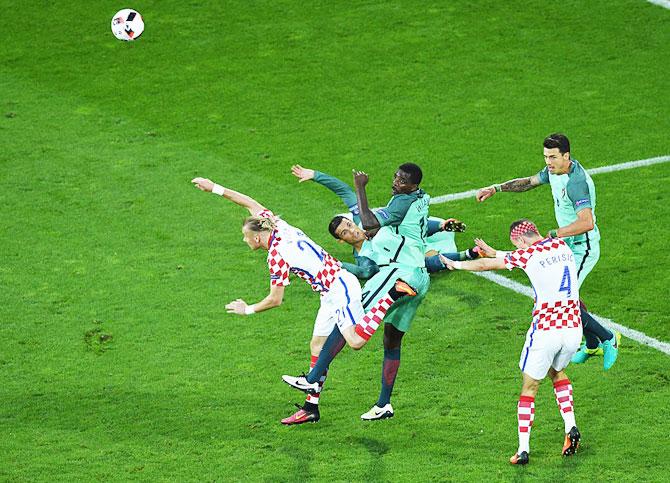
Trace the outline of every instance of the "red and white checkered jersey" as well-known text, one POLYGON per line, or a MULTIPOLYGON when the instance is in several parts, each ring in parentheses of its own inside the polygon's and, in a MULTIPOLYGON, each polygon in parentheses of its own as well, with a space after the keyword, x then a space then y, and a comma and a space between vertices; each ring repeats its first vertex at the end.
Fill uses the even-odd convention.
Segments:
POLYGON ((535 304, 533 312, 533 321, 537 324, 536 328, 545 330, 564 327, 578 327, 581 323, 577 272, 573 253, 564 241, 560 239, 547 238, 533 244, 529 248, 515 250, 506 256, 505 263, 508 269, 520 268, 526 272, 532 284, 535 294, 535 304))
POLYGON ((341 263, 324 250, 300 230, 290 225, 276 216, 270 210, 263 210, 257 216, 273 219, 276 227, 271 236, 270 240, 267 260, 270 272, 271 285, 277 285, 284 286, 289 285, 289 272, 293 273, 309 283, 315 292, 323 293, 328 292, 332 283, 338 278, 341 267, 341 263))

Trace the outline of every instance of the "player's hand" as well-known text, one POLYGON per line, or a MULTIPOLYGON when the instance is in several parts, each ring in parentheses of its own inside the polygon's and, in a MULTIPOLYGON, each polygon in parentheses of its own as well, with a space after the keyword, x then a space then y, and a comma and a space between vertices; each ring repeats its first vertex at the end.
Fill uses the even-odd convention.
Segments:
POLYGON ((477 237, 474 241, 477 247, 479 247, 483 256, 492 258, 496 257, 496 250, 494 249, 489 245, 482 239, 478 238, 477 237))
POLYGON ((494 195, 496 192, 495 186, 490 186, 488 187, 482 188, 478 190, 476 194, 476 198, 478 202, 482 202, 487 199, 494 195))
POLYGON ((247 303, 241 299, 236 299, 225 306, 227 313, 231 313, 239 315, 245 315, 245 310, 247 306, 247 303))
POLYGON ((445 257, 441 254, 438 254, 439 258, 442 263, 447 269, 452 270, 452 271, 456 269, 453 261, 445 257))
POLYGON ((365 172, 353 170, 354 176, 354 183, 356 186, 360 188, 364 188, 367 184, 369 179, 367 174, 365 172))
POLYGON ((203 191, 208 192, 212 192, 212 191, 214 184, 211 180, 204 178, 198 177, 193 179, 191 182, 194 183, 195 187, 203 191))
POLYGON ((314 179, 315 171, 311 169, 304 168, 299 165, 293 165, 291 169, 292 174, 298 178, 300 183, 310 180, 314 179))

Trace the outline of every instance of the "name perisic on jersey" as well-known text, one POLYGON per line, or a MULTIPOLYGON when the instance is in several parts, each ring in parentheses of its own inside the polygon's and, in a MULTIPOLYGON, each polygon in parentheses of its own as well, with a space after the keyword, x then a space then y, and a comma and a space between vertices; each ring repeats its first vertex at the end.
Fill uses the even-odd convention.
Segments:
POLYGON ((574 257, 572 252, 568 253, 564 253, 560 255, 550 256, 539 260, 540 266, 544 268, 555 264, 569 261, 573 261, 574 257))

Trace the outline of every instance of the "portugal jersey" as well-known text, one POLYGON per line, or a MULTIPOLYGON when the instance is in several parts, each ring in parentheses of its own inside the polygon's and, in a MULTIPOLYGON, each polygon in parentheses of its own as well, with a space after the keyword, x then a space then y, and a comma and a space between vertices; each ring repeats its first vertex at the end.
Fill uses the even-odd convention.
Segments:
POLYGON ((525 271, 531 281, 535 294, 535 305, 532 313, 533 322, 538 330, 558 329, 564 327, 578 327, 581 323, 577 272, 573 252, 562 239, 547 238, 537 242, 527 248, 515 250, 507 255, 505 259, 506 267, 510 270, 516 267, 525 271))
POLYGON ((332 283, 338 279, 342 264, 324 250, 300 230, 290 225, 276 216, 270 210, 264 210, 256 215, 262 217, 272 219, 275 224, 276 228, 271 234, 267 258, 270 274, 271 285, 285 286, 289 284, 289 271, 308 282, 315 292, 324 293, 328 292, 332 283))
POLYGON ((537 175, 542 184, 550 183, 554 202, 555 216, 559 227, 567 226, 577 220, 577 213, 583 209, 590 207, 593 213, 594 227, 591 231, 572 237, 565 237, 567 243, 577 243, 586 241, 587 237, 589 241, 594 242, 600 239, 599 229, 596 224, 596 217, 595 213, 596 197, 595 186, 590 176, 577 160, 571 160, 571 165, 568 173, 560 175, 551 174, 546 166, 537 175))
POLYGON ((430 198, 423 190, 419 189, 411 193, 394 195, 385 207, 375 211, 374 213, 381 227, 392 227, 395 234, 399 235, 402 241, 401 249, 403 261, 396 262, 415 267, 425 267, 426 240, 428 220, 428 213, 430 198))

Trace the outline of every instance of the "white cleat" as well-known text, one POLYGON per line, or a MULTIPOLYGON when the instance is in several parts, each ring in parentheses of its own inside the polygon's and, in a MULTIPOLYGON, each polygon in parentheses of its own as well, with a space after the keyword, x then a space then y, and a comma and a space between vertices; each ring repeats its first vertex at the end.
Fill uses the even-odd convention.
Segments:
POLYGON ((309 394, 317 394, 319 391, 319 386, 317 382, 313 383, 309 383, 306 379, 305 374, 298 376, 283 375, 282 380, 289 385, 294 388, 309 394))
POLYGON ((381 408, 375 405, 367 412, 361 415, 361 420, 378 420, 390 418, 394 416, 394 411, 390 403, 381 408))

